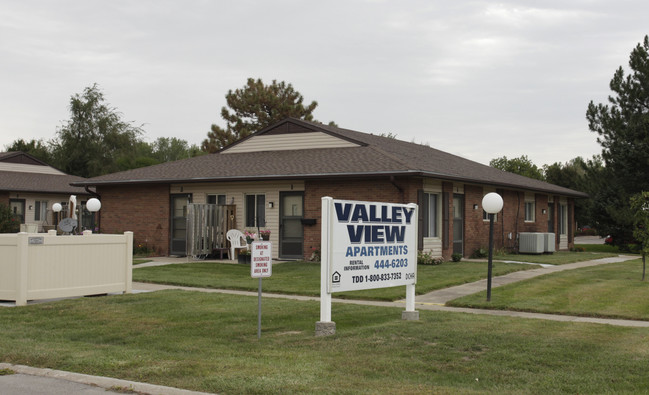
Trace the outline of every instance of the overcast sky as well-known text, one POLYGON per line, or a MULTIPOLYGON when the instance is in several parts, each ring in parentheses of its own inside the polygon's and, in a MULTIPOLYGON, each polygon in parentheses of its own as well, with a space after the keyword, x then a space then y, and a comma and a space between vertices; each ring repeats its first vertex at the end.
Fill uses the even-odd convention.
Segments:
POLYGON ((628 67, 629 52, 649 33, 649 2, 645 0, 589 1, 388 1, 374 0, 282 1, 242 0, 232 1, 184 0, 180 1, 0 0, 0 150, 18 138, 51 140, 70 115, 68 108, 70 97, 97 82, 109 104, 121 112, 124 120, 144 125, 146 142, 161 137, 177 137, 200 146, 212 124, 226 125, 219 115, 228 90, 243 87, 248 77, 290 82, 308 101, 316 100, 319 104, 313 115, 321 122, 335 121, 340 127, 377 134, 392 133, 402 140, 418 142, 486 164, 493 158, 527 156, 538 166, 599 154, 602 150, 584 117, 589 101, 605 102, 610 93, 609 82, 618 66, 628 67))

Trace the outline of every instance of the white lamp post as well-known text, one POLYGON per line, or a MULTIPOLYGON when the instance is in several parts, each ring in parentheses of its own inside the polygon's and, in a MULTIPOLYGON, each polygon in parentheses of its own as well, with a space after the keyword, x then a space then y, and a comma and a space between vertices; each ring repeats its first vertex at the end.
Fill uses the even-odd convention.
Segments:
POLYGON ((489 237, 488 271, 487 288, 487 301, 490 301, 491 297, 491 287, 492 267, 493 245, 493 238, 494 216, 497 213, 503 208, 503 199, 499 194, 492 192, 484 195, 482 202, 483 209, 488 213, 490 222, 489 237))
POLYGON ((101 203, 99 199, 95 198, 91 198, 86 202, 86 206, 87 210, 94 214, 93 215, 101 209, 101 203))

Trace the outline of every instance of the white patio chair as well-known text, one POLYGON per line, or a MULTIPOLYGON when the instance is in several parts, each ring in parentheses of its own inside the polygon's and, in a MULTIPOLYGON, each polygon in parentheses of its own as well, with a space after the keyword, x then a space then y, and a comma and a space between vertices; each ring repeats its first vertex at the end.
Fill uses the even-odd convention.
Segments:
POLYGON ((236 249, 247 249, 249 248, 245 238, 242 232, 236 229, 232 229, 227 232, 226 237, 229 242, 230 240, 230 259, 233 260, 235 259, 234 253, 236 249))

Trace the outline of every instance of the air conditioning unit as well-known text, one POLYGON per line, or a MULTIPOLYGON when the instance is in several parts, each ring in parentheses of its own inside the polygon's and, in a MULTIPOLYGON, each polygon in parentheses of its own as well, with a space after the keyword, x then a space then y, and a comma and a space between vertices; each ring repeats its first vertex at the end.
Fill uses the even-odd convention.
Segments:
POLYGON ((519 253, 534 254, 543 254, 545 250, 545 240, 544 233, 519 233, 519 253))
POLYGON ((555 252, 555 234, 553 233, 543 233, 544 237, 544 253, 551 253, 555 252))

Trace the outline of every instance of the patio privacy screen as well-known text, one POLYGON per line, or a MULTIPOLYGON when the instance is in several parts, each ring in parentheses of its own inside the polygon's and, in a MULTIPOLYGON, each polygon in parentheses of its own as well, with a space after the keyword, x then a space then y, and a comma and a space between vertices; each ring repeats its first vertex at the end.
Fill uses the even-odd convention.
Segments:
POLYGON ((187 255, 193 257, 204 257, 213 253, 215 249, 227 248, 227 242, 225 235, 230 227, 228 227, 229 211, 234 208, 228 205, 200 204, 190 203, 187 207, 187 255))

